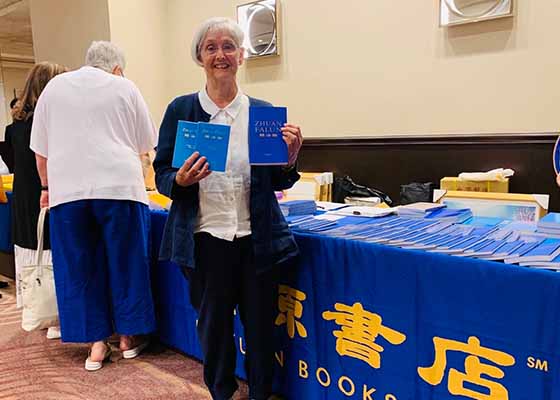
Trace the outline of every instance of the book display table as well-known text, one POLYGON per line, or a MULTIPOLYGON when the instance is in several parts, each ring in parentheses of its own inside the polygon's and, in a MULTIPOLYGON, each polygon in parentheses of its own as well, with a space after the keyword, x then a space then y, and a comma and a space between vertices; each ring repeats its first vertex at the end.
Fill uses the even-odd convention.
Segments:
MULTIPOLYGON (((276 389, 290 400, 308 399, 461 400, 551 400, 560 398, 560 273, 462 257, 458 257, 309 234, 295 234, 302 254, 294 266, 285 267, 279 292, 276 340, 276 389)), ((188 300, 188 284, 176 264, 155 261, 167 213, 153 211, 152 215, 153 283, 158 322, 158 334, 164 343, 200 359, 200 354, 195 327, 197 317, 188 300)), ((242 359, 245 346, 241 325, 237 319, 234 338, 238 351, 237 374, 243 378, 242 359)))

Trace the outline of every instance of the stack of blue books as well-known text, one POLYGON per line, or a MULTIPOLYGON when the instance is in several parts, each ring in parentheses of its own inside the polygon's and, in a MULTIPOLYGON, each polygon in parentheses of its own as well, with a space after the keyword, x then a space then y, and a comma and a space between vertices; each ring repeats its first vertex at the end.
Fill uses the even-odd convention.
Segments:
POLYGON ((305 215, 310 215, 315 213, 317 209, 316 204, 314 200, 293 200, 291 201, 287 201, 279 204, 281 210, 284 216, 305 215))
POLYGON ((533 248, 522 254, 516 257, 510 257, 505 260, 508 263, 518 263, 523 266, 528 266, 535 262, 550 262, 560 255, 560 239, 551 238, 547 238, 533 248))
POLYGON ((514 250, 510 252, 507 256, 503 258, 503 261, 508 264, 516 264, 520 262, 520 258, 526 254, 542 244, 546 239, 535 237, 527 237, 525 238, 520 238, 521 244, 514 250))
POLYGON ((425 217, 427 219, 436 220, 440 222, 448 222, 458 224, 462 223, 466 221, 473 216, 472 212, 469 208, 459 209, 441 208, 434 211, 429 212, 425 217))
POLYGON ((446 207, 446 204, 441 204, 425 202, 418 202, 401 206, 398 208, 398 212, 399 216, 413 218, 423 218, 433 211, 446 207))
POLYGON ((524 266, 529 266, 533 268, 546 269, 554 270, 556 271, 560 271, 560 255, 549 261, 537 261, 525 263, 522 263, 519 265, 524 266))
POLYGON ((560 238, 560 213, 551 212, 539 220, 537 224, 537 232, 546 235, 547 237, 560 238))

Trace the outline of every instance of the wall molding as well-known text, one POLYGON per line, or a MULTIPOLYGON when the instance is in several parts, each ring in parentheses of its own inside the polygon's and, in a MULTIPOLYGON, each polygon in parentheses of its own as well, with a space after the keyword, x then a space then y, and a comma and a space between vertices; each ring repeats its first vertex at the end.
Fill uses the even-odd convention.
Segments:
POLYGON ((403 145, 467 145, 490 144, 554 144, 560 133, 556 132, 543 132, 543 133, 477 134, 427 135, 385 135, 361 137, 350 137, 336 138, 318 137, 304 138, 304 146, 314 146, 318 147, 329 146, 358 146, 403 145))

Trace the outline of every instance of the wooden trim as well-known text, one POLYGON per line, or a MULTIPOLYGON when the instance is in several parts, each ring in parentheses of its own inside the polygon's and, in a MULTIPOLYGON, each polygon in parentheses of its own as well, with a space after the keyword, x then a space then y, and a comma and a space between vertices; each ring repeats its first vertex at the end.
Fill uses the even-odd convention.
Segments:
POLYGON ((532 133, 445 135, 400 135, 369 137, 313 138, 305 138, 299 160, 299 168, 303 171, 332 171, 337 175, 349 175, 358 183, 381 190, 389 194, 397 203, 400 196, 400 185, 415 182, 433 182, 438 184, 441 178, 448 176, 456 176, 462 172, 485 171, 501 167, 514 169, 515 174, 510 180, 509 189, 511 193, 537 193, 550 195, 550 210, 560 210, 560 190, 556 184, 555 175, 552 163, 552 152, 559 134, 555 131, 554 132, 532 133))
POLYGON ((306 147, 329 147, 334 146, 338 147, 371 146, 432 145, 497 145, 501 144, 514 145, 554 144, 559 134, 560 133, 528 133, 524 134, 506 134, 488 135, 484 134, 464 135, 443 135, 439 136, 433 135, 413 135, 391 136, 363 137, 329 138, 305 138, 303 145, 306 147))

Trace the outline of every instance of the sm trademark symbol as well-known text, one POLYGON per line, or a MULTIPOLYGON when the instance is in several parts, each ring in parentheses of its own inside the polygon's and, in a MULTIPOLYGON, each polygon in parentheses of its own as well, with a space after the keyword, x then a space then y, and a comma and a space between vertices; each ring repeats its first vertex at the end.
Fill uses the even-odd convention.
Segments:
POLYGON ((534 357, 528 357, 527 360, 527 367, 544 372, 548 372, 549 368, 548 363, 548 361, 539 359, 534 357))

